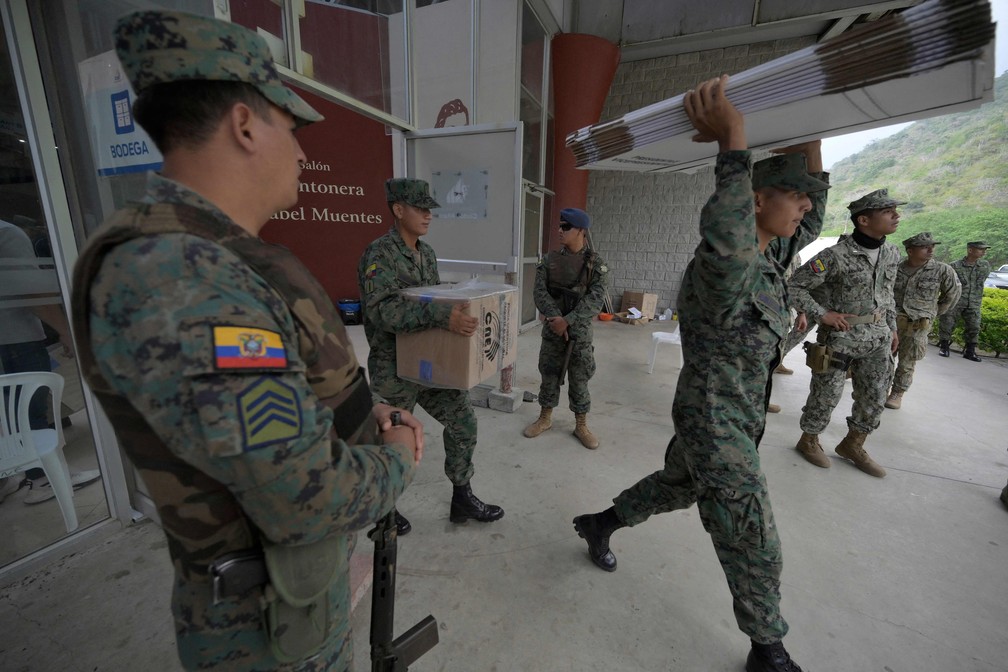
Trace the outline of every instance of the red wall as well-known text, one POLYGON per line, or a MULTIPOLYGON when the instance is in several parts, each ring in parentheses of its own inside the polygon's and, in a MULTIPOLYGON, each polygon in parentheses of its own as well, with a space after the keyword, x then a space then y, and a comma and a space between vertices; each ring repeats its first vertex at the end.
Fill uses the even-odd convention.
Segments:
POLYGON ((392 174, 392 146, 384 125, 299 89, 294 90, 326 117, 324 121, 307 126, 296 133, 309 162, 301 177, 301 191, 298 206, 278 213, 262 230, 262 238, 290 248, 321 283, 333 300, 358 297, 357 265, 366 245, 389 230, 392 222, 385 198, 384 183, 392 174))

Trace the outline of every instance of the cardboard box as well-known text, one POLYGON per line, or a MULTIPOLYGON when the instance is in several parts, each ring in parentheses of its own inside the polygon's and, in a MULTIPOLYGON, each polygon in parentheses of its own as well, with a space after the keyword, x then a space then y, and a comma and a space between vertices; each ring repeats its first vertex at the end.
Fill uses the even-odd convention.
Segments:
POLYGON ((443 285, 405 289, 401 292, 404 297, 423 302, 452 303, 470 302, 468 313, 478 319, 477 331, 473 336, 467 337, 441 329, 431 329, 420 332, 397 334, 397 376, 430 387, 461 389, 467 390, 492 377, 516 361, 518 337, 518 292, 515 286, 472 281, 454 285, 443 285))
POLYGON ((653 319, 656 313, 658 296, 657 294, 634 291, 624 291, 622 298, 621 306, 619 312, 627 312, 630 307, 635 307, 641 311, 643 317, 649 319, 653 319))
POLYGON ((646 324, 651 319, 644 315, 639 318, 633 318, 629 312, 623 311, 614 315, 614 319, 625 324, 638 325, 646 324))

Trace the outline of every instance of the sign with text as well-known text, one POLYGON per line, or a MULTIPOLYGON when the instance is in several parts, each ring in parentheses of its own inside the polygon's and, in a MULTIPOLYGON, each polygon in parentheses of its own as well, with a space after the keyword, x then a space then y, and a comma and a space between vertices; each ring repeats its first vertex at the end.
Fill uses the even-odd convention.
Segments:
POLYGON ((262 237, 271 242, 281 244, 293 251, 319 281, 333 300, 359 297, 357 266, 365 247, 392 227, 392 218, 385 199, 384 181, 392 176, 392 145, 384 125, 300 89, 294 90, 325 116, 325 120, 297 130, 297 138, 308 159, 300 177, 300 196, 297 206, 276 213, 262 231, 262 237))
POLYGON ((105 176, 158 169, 164 160, 148 135, 134 122, 131 110, 135 95, 113 49, 79 63, 78 67, 90 136, 98 174, 105 176))

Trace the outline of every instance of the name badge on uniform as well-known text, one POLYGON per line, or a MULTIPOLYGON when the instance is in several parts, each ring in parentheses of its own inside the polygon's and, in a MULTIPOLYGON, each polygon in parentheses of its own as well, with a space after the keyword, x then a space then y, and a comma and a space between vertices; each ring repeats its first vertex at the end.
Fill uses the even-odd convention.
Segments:
POLYGON ((781 307, 779 302, 776 299, 765 292, 759 291, 756 296, 757 301, 769 307, 775 311, 779 311, 781 307))
POLYGON ((224 326, 214 326, 213 332, 215 364, 218 369, 269 368, 287 368, 288 362, 282 339, 278 333, 264 329, 244 327, 224 326))

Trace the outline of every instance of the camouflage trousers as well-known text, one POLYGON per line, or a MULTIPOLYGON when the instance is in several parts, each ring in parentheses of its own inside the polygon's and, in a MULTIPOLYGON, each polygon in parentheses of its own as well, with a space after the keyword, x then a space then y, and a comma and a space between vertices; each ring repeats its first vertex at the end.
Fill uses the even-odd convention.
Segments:
POLYGON ((892 382, 892 392, 904 392, 911 386, 916 362, 926 356, 928 337, 931 327, 931 321, 925 318, 917 322, 911 321, 904 315, 899 315, 897 321, 899 344, 897 354, 898 360, 892 382))
POLYGON ((739 483, 748 488, 756 483, 756 491, 698 487, 691 450, 710 450, 707 446, 688 447, 687 442, 673 436, 666 450, 664 468, 646 477, 613 499, 618 518, 630 527, 647 520, 651 515, 688 508, 696 502, 702 523, 710 535, 733 597, 733 609, 739 629, 759 644, 780 641, 788 631, 788 625, 780 614, 780 577, 783 563, 781 546, 771 507, 765 479, 758 466, 738 474, 739 483))
POLYGON ((951 341, 954 329, 961 316, 964 324, 964 340, 966 344, 976 344, 981 326, 981 307, 979 303, 973 305, 961 300, 939 318, 939 339, 945 341, 951 341))
MULTIPOLYGON (((594 358, 594 348, 591 342, 575 341, 571 354, 566 377, 570 409, 575 413, 589 413, 591 404, 588 383, 596 371, 596 364, 594 358)), ((548 408, 553 408, 559 405, 560 385, 559 378, 563 363, 567 342, 558 338, 543 337, 539 355, 538 368, 542 377, 539 395, 539 405, 548 408)))
MULTIPOLYGON (((893 375, 893 364, 890 339, 852 344, 842 352, 853 357, 854 361, 851 367, 853 391, 853 404, 851 416, 847 418, 848 427, 853 430, 869 434, 878 427, 893 375)), ((813 373, 811 377, 810 390, 800 421, 802 431, 811 434, 821 434, 829 424, 831 416, 843 393, 846 374, 841 369, 832 368, 824 373, 813 373)))
POLYGON ((477 441, 477 419, 467 390, 430 388, 394 377, 386 381, 377 382, 372 378, 372 388, 392 405, 412 412, 417 404, 443 425, 443 436, 445 455, 444 472, 455 486, 461 486, 469 482, 474 472, 472 458, 477 441))

